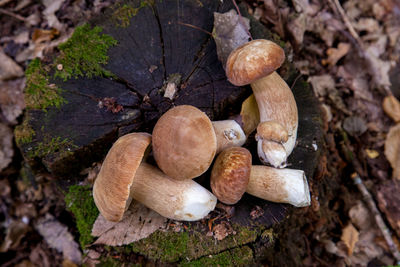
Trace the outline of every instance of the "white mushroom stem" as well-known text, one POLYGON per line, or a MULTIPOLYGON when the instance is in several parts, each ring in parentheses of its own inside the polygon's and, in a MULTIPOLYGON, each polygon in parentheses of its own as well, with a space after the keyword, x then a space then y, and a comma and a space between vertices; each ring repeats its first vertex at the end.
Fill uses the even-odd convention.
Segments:
MULTIPOLYGON (((294 148, 296 142, 298 123, 298 113, 295 99, 291 90, 283 79, 275 71, 269 75, 250 83, 260 112, 260 122, 272 121, 280 124, 283 127, 274 127, 278 131, 283 128, 286 132, 288 138, 286 142, 276 142, 273 137, 269 138, 265 135, 258 140, 259 156, 263 163, 268 163, 275 167, 280 168, 285 167, 287 158, 294 148), (274 142, 274 145, 267 143, 274 142), (286 155, 282 155, 284 150, 286 155)), ((273 135, 281 134, 278 132, 273 135)))
POLYGON ((250 177, 246 192, 252 195, 269 201, 281 203, 287 203, 297 207, 302 207, 309 206, 311 201, 308 183, 304 171, 291 169, 278 169, 266 166, 253 166, 251 168, 250 177))
POLYGON ((142 162, 137 171, 130 190, 130 200, 133 198, 163 216, 174 220, 193 221, 199 220, 203 218, 216 207, 217 198, 213 194, 197 183, 190 179, 182 180, 174 180, 163 173, 157 168, 151 165, 142 162))
POLYGON ((236 121, 232 120, 224 120, 220 121, 211 121, 216 135, 217 141, 217 154, 223 150, 227 148, 237 146, 241 146, 245 143, 246 139, 246 135, 241 127, 236 121))

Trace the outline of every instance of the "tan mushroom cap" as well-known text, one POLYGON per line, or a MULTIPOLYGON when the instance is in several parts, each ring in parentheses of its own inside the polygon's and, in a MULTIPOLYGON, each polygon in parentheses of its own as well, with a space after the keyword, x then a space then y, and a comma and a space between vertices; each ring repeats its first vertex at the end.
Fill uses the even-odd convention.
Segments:
POLYGON ((212 191, 217 198, 223 203, 231 205, 237 203, 241 198, 245 192, 249 182, 252 160, 251 153, 246 149, 242 147, 230 147, 221 152, 218 156, 214 164, 210 178, 212 191))
POLYGON ((187 179, 191 179, 199 176, 205 172, 211 164, 216 153, 217 145, 217 141, 213 126, 210 120, 204 112, 193 106, 185 105, 180 105, 169 110, 160 117, 153 130, 153 155, 160 169, 166 174, 172 178, 180 180, 187 179))
POLYGON ((249 42, 232 51, 228 58, 226 65, 226 75, 231 83, 237 86, 241 86, 252 83, 252 82, 270 74, 281 66, 285 59, 284 50, 278 45, 271 41, 263 39, 258 39, 249 42))
POLYGON ((147 149, 151 142, 151 135, 146 133, 132 133, 121 137, 115 142, 109 151, 103 163, 100 171, 94 183, 93 192, 94 201, 100 212, 108 221, 120 221, 131 200, 130 195, 130 189, 137 170, 147 149))

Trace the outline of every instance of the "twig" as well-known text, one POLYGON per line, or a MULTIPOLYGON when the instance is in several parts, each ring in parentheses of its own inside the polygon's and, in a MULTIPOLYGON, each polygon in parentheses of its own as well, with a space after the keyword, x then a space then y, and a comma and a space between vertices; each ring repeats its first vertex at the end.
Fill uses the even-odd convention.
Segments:
MULTIPOLYGON (((373 62, 374 59, 372 58, 370 54, 366 53, 365 52, 365 47, 358 34, 355 30, 350 20, 345 11, 338 0, 329 0, 329 1, 333 7, 334 6, 337 12, 339 13, 343 20, 350 34, 354 39, 356 41, 357 45, 356 47, 358 48, 361 55, 367 62, 370 69, 370 72, 376 82, 376 77, 375 72, 376 74, 379 70, 375 69, 375 66, 373 62)), ((381 83, 380 87, 385 90, 383 91, 388 95, 392 95, 392 93, 389 86, 387 85, 382 85, 381 83)))
POLYGON ((385 239, 386 243, 387 243, 392 254, 396 260, 398 265, 399 263, 400 265, 400 253, 391 236, 391 234, 389 228, 388 228, 383 220, 382 216, 377 207, 371 195, 363 183, 361 178, 358 173, 353 173, 352 178, 362 195, 364 200, 368 205, 374 217, 375 221, 377 224, 385 239))
POLYGON ((240 10, 235 0, 232 0, 233 3, 239 16, 239 22, 243 28, 244 28, 250 39, 250 40, 254 40, 253 39, 243 20, 243 18, 241 14, 240 10))
POLYGON ((211 36, 212 36, 212 33, 209 32, 197 26, 190 24, 185 23, 178 21, 178 24, 193 28, 201 31, 211 36))
POLYGON ((13 17, 24 22, 27 22, 26 18, 24 18, 24 17, 9 11, 2 8, 0 8, 0 13, 2 13, 9 16, 13 17))

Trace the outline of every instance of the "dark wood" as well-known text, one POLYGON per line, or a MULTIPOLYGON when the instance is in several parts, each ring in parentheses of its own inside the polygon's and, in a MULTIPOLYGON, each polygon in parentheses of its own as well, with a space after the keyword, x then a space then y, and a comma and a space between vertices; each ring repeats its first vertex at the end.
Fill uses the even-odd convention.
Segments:
MULTIPOLYGON (((117 76, 117 80, 99 77, 91 79, 72 79, 65 82, 56 79, 56 84, 64 90, 63 96, 69 101, 59 109, 51 108, 46 112, 34 110, 28 112, 31 117, 31 125, 37 133, 44 126, 48 135, 71 139, 76 146, 73 150, 73 154, 65 158, 61 158, 54 153, 38 159, 49 171, 61 176, 75 174, 90 163, 103 158, 106 151, 118 136, 133 131, 146 131, 150 133, 157 119, 172 106, 184 104, 194 105, 207 113, 211 119, 225 119, 235 111, 239 112, 242 101, 251 93, 250 87, 235 87, 228 82, 221 64, 217 58, 215 44, 211 36, 199 30, 178 23, 180 22, 193 25, 212 33, 214 11, 225 12, 232 8, 231 2, 218 0, 184 1, 164 0, 143 8, 131 19, 128 27, 118 27, 108 14, 94 20, 93 24, 103 27, 105 33, 109 34, 117 40, 119 44, 109 50, 110 59, 105 68, 117 76), (171 101, 163 97, 162 86, 169 76, 176 73, 180 74, 182 82, 178 89, 175 99, 171 101), (114 97, 123 108, 122 112, 114 113, 98 107, 99 100, 105 97, 114 97), (157 66, 152 73, 148 70, 157 66)), ((307 177, 311 179, 315 170, 322 142, 322 134, 318 103, 309 87, 288 62, 279 71, 293 90, 298 105, 299 115, 298 143, 289 159, 290 167, 305 170, 307 177), (317 150, 313 149, 313 144, 317 146, 317 150)), ((284 219, 290 206, 272 203, 246 195, 235 207, 235 212, 230 222, 243 226, 268 228, 284 219), (263 210, 260 217, 252 219, 249 213, 258 206, 263 210)), ((255 20, 251 18, 251 31, 254 38, 272 38, 271 33, 255 20)), ((246 145, 252 152, 255 164, 260 164, 256 155, 254 136, 246 145)), ((200 225, 205 222, 188 223, 189 227, 205 233, 208 229, 200 225)), ((208 172, 197 180, 209 189, 208 172)), ((39 135, 33 142, 39 142, 43 136, 39 135)), ((26 146, 36 146, 32 143, 22 147, 26 154, 26 146)), ((134 1, 133 5, 138 6, 139 1, 134 1)), ((245 10, 241 11, 247 15, 245 10)))

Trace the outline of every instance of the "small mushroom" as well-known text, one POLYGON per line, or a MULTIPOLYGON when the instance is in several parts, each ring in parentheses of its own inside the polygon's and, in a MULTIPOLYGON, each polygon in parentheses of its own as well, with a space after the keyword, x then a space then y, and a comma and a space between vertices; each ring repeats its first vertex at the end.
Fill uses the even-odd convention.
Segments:
POLYGON ((222 202, 229 205, 232 205, 237 203, 245 192, 249 182, 252 159, 251 153, 247 149, 240 147, 231 147, 222 151, 217 158, 212 169, 210 181, 213 194, 222 202))
POLYGON ((193 106, 187 105, 173 107, 160 117, 153 130, 153 151, 154 157, 160 169, 169 176, 177 180, 190 179, 200 176, 208 169, 217 153, 226 147, 235 146, 244 144, 246 137, 240 126, 234 120, 218 121, 212 122, 205 113, 193 106))
POLYGON ((310 195, 307 180, 305 176, 304 171, 291 169, 278 169, 266 166, 251 165, 251 157, 249 152, 244 148, 235 148, 224 149, 217 158, 213 167, 211 179, 211 187, 213 192, 221 202, 228 204, 233 204, 237 202, 245 191, 250 194, 268 201, 291 204, 297 207, 302 207, 310 205, 310 195))
POLYGON ((120 221, 125 211, 129 206, 133 198, 134 199, 165 217, 176 220, 193 221, 201 219, 214 209, 216 202, 216 197, 210 192, 192 180, 184 180, 180 181, 170 178, 155 167, 141 161, 142 160, 151 142, 151 135, 146 133, 134 133, 123 136, 117 140, 109 151, 104 161, 93 188, 94 201, 100 212, 108 221, 120 221))
POLYGON ((259 39, 247 43, 241 46, 232 52, 228 58, 226 65, 226 73, 229 81, 233 84, 239 87, 250 83, 260 112, 260 122, 272 122, 280 125, 280 127, 270 127, 270 136, 266 134, 259 134, 258 147, 258 153, 261 161, 280 168, 285 167, 287 158, 293 150, 296 141, 298 122, 298 115, 297 106, 291 90, 286 83, 275 71, 283 62, 285 58, 283 49, 271 41, 259 39), (288 136, 287 140, 283 142, 277 142, 275 137, 280 134, 280 130, 284 130, 284 134, 288 136))

